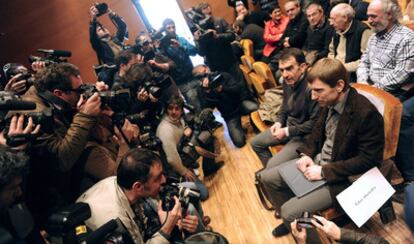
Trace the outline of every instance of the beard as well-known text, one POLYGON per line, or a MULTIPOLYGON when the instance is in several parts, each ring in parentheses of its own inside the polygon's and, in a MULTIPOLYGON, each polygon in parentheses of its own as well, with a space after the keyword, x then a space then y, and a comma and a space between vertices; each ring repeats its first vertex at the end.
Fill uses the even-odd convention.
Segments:
POLYGON ((372 27, 373 32, 375 33, 379 33, 385 30, 389 24, 389 21, 387 20, 381 20, 381 21, 374 23, 370 23, 370 24, 372 27))

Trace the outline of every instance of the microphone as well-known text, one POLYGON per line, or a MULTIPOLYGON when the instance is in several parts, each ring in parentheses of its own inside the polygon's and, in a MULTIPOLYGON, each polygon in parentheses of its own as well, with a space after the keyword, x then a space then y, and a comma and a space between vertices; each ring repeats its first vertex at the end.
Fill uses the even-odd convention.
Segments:
POLYGON ((36 104, 33 102, 23 101, 15 100, 11 100, 1 101, 0 99, 0 110, 4 111, 5 110, 31 110, 36 109, 36 104))
POLYGON ((40 52, 48 54, 53 56, 62 57, 71 57, 71 53, 70 51, 62 50, 45 49, 37 49, 38 52, 40 52))

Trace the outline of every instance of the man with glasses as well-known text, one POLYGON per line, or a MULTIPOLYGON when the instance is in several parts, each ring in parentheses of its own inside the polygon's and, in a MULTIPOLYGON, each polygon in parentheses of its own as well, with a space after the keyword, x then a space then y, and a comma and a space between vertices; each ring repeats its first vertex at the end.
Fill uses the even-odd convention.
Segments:
MULTIPOLYGON (((36 103, 36 112, 43 113, 53 110, 54 128, 42 128, 42 133, 32 145, 32 160, 30 172, 28 179, 28 204, 42 224, 45 219, 55 208, 73 200, 70 178, 76 164, 86 145, 91 128, 95 126, 98 116, 101 112, 101 100, 97 93, 87 99, 81 98, 80 87, 83 82, 78 68, 72 64, 67 63, 51 64, 37 73, 35 83, 22 98, 36 103)), ((105 86, 101 83, 96 84, 101 90, 105 86)))

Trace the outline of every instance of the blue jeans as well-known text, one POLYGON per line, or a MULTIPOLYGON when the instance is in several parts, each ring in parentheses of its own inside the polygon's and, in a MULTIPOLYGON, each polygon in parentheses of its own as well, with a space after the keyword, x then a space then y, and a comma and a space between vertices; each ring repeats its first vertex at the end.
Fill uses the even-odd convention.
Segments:
POLYGON ((411 97, 403 102, 403 109, 401 123, 397 152, 395 160, 398 168, 402 175, 405 180, 414 181, 414 119, 414 97, 411 97))
POLYGON ((258 107, 256 103, 252 101, 248 100, 245 100, 241 102, 241 112, 242 113, 237 116, 225 120, 231 140, 236 147, 240 148, 244 146, 246 142, 244 134, 242 129, 241 118, 242 115, 247 115, 254 111, 258 109, 258 107))

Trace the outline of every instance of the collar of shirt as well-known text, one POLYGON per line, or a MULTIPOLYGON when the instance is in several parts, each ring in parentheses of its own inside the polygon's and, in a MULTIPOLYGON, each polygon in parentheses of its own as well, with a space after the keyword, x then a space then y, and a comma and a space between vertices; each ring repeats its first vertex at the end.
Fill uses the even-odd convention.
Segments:
POLYGON ((349 95, 349 87, 348 89, 344 94, 344 99, 336 104, 330 107, 331 108, 333 108, 338 114, 342 114, 347 100, 349 95))
POLYGON ((313 31, 319 30, 319 29, 323 28, 326 21, 326 20, 325 16, 322 20, 322 22, 315 26, 314 27, 310 26, 310 27, 312 30, 313 31))
POLYGON ((394 24, 389 31, 384 32, 384 31, 377 33, 376 34, 377 38, 381 39, 386 40, 390 39, 394 34, 394 32, 396 32, 398 26, 399 26, 398 22, 397 24, 394 24))

